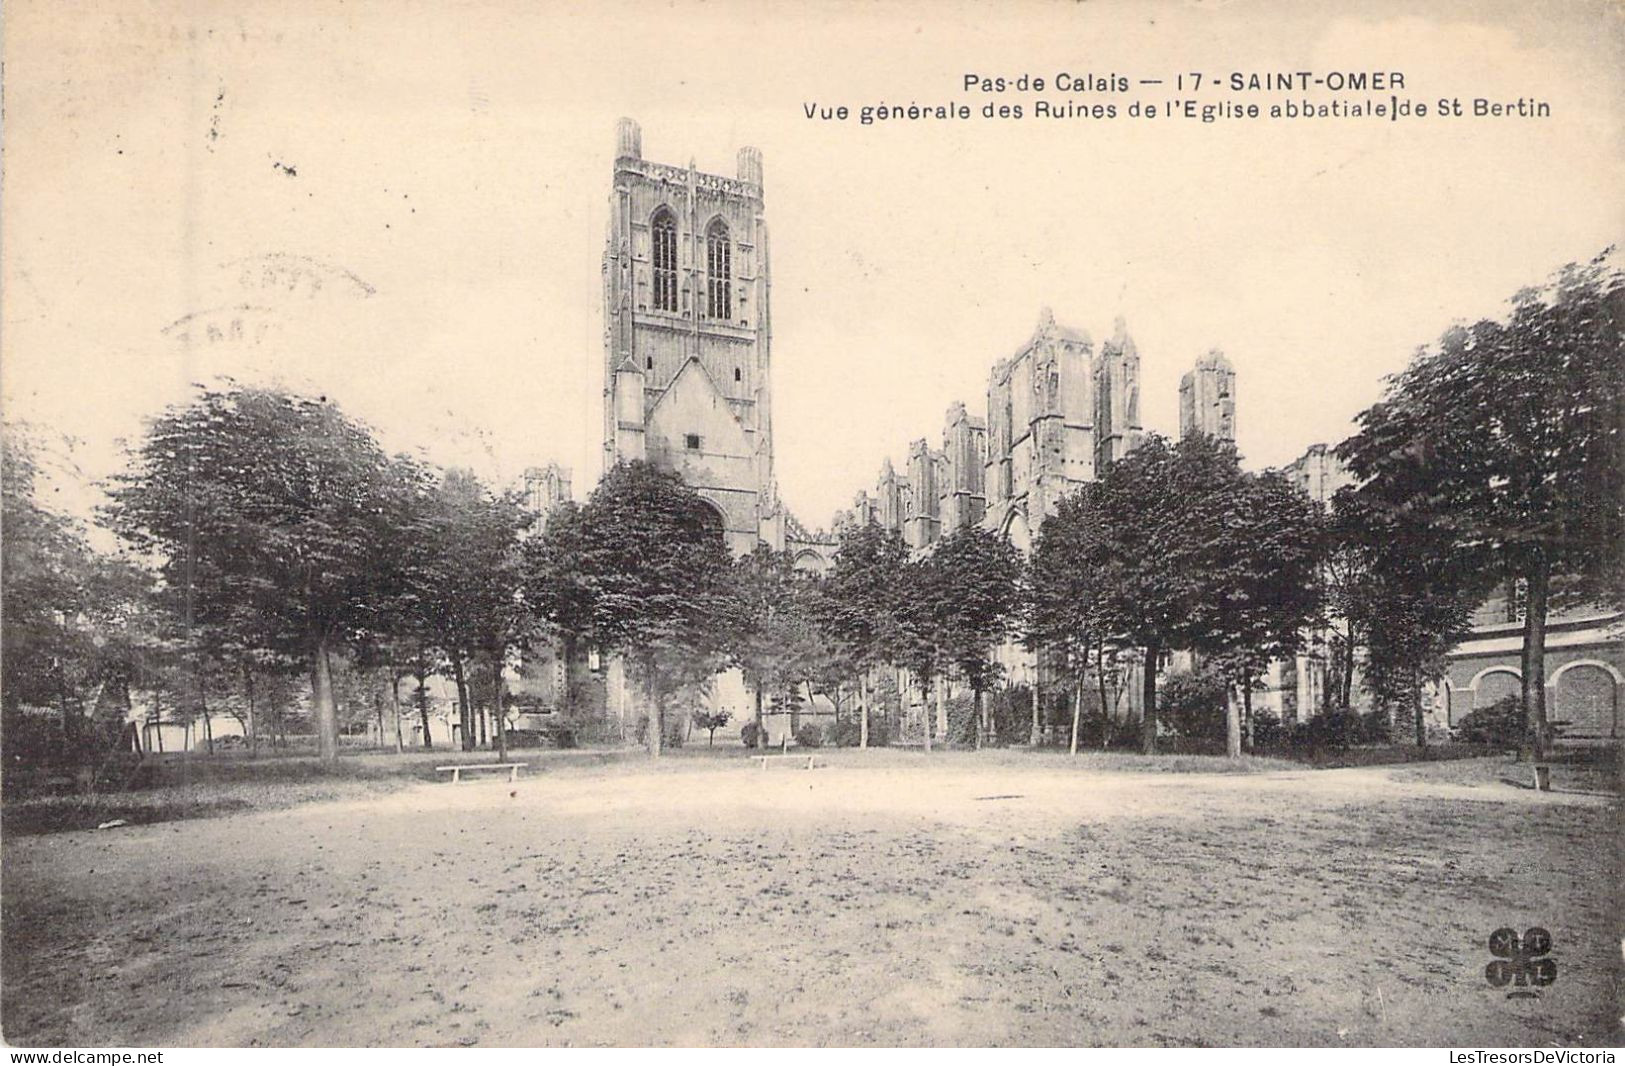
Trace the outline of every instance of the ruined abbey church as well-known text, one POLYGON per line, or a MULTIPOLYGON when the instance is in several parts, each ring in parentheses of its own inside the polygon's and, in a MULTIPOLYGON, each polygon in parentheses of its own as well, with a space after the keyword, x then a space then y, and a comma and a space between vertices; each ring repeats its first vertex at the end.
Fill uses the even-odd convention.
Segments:
POLYGON ((624 118, 618 124, 610 214, 603 263, 605 373, 603 457, 605 469, 621 460, 646 460, 678 475, 713 506, 726 539, 735 555, 751 552, 759 541, 792 554, 802 568, 821 570, 827 566, 834 546, 808 532, 781 506, 774 476, 770 242, 765 219, 762 154, 752 146, 739 149, 736 176, 728 177, 644 160, 639 125, 624 118))

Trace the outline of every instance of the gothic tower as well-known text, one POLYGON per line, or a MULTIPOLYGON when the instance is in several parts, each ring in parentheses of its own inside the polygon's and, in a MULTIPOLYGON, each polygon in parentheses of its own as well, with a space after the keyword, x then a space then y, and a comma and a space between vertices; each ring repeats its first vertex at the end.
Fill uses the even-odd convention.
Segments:
POLYGON ((770 381, 771 353, 770 278, 761 153, 753 147, 739 149, 736 176, 729 177, 643 160, 639 126, 628 118, 619 121, 603 272, 605 337, 604 468, 618 461, 644 459, 676 474, 715 506, 731 549, 738 555, 751 551, 760 537, 782 550, 782 529, 774 481, 770 381))
POLYGON ((1180 387, 1180 434, 1182 438, 1200 434, 1231 442, 1235 441, 1235 369, 1219 349, 1215 348, 1197 361, 1194 368, 1183 376, 1180 387))
POLYGON ((1138 446, 1143 432, 1139 411, 1139 356, 1134 342, 1127 332, 1124 318, 1117 317, 1112 338, 1104 343, 1095 370, 1097 412, 1095 422, 1097 436, 1096 453, 1096 469, 1101 476, 1111 462, 1121 458, 1138 446))

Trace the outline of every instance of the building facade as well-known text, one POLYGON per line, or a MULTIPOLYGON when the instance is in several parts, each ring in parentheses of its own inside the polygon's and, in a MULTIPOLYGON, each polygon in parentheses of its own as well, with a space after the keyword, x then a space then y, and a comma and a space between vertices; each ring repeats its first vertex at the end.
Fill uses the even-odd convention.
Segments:
POLYGON ((827 567, 833 542, 802 527, 780 504, 775 483, 772 390, 771 262, 761 152, 753 147, 739 148, 735 175, 727 176, 643 159, 641 129, 630 118, 619 121, 603 264, 605 383, 603 402, 603 453, 605 470, 618 461, 644 460, 678 475, 712 505, 733 553, 748 554, 760 542, 790 552, 808 569, 827 567))

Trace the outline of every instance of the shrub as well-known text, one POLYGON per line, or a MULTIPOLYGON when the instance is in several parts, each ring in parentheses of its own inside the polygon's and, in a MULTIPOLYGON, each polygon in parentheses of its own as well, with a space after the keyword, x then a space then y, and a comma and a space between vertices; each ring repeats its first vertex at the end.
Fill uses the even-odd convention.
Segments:
POLYGON ((1509 695, 1487 706, 1470 712, 1457 723, 1456 731, 1462 741, 1514 747, 1521 745, 1527 737, 1527 721, 1518 695, 1509 695))
POLYGON ((1280 747, 1287 740, 1287 733, 1279 717, 1267 709, 1255 708, 1252 713, 1252 738, 1253 746, 1258 749, 1272 749, 1280 747))
POLYGON ((859 744, 861 737, 861 725, 855 718, 850 720, 839 720, 833 721, 825 728, 824 742, 827 746, 838 747, 854 747, 859 744))
POLYGON ((1227 734, 1225 717, 1228 688, 1223 679, 1216 674, 1205 671, 1173 671, 1163 683, 1158 695, 1158 720, 1181 738, 1205 740, 1223 740, 1227 734))
POLYGON ((794 738, 798 747, 817 748, 823 744, 823 729, 815 723, 808 722, 801 725, 794 733, 794 738))
POLYGON ((1359 716, 1360 723, 1359 732, 1359 742, 1369 744, 1387 744, 1393 739, 1393 730, 1387 710, 1375 709, 1359 716))
POLYGON ((747 748, 755 748, 759 746, 759 741, 762 737, 763 731, 756 721, 749 721, 741 728, 741 741, 747 748))

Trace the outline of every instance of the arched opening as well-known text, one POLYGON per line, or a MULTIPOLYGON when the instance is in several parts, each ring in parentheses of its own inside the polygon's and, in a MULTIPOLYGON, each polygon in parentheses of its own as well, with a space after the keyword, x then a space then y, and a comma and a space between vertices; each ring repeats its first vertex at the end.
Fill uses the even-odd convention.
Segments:
POLYGON ((792 561, 792 566, 794 570, 815 575, 824 573, 828 568, 826 560, 814 550, 805 548, 796 553, 792 561))
POLYGON ((1483 708, 1509 696, 1519 696, 1521 692, 1521 680, 1517 671, 1509 667, 1489 668, 1481 673, 1474 679, 1472 686, 1474 709, 1483 708))
POLYGON ((717 537, 726 541, 726 534, 727 526, 725 517, 720 507, 714 502, 701 496, 699 502, 701 506, 696 508, 696 516, 703 530, 709 533, 714 533, 717 537))
POLYGON ((1566 665, 1558 671, 1553 680, 1555 691, 1552 721, 1565 723, 1564 732, 1568 735, 1592 737, 1611 737, 1619 735, 1618 684, 1614 676, 1603 664, 1594 662, 1579 662, 1566 665))
POLYGON ((1024 556, 1031 555, 1031 534, 1026 519, 1019 509, 1012 508, 1001 524, 1001 536, 1024 556))
POLYGON ((651 245, 653 272, 653 305, 656 310, 672 312, 677 311, 677 235, 675 218, 669 210, 663 207, 656 212, 651 225, 652 240, 651 245))
POLYGON ((710 318, 724 320, 731 319, 731 244, 727 225, 721 218, 717 218, 708 226, 706 234, 707 273, 707 313, 710 318))

